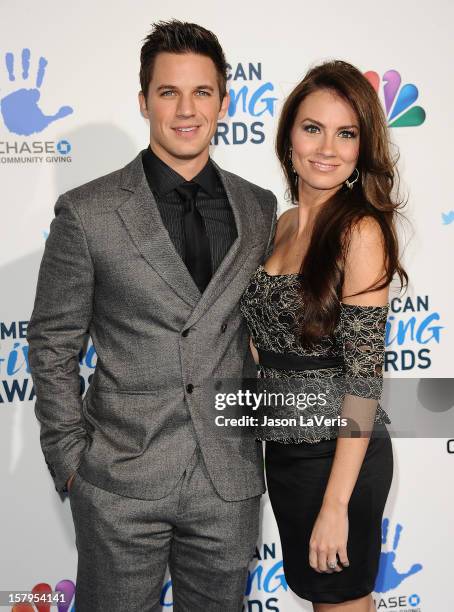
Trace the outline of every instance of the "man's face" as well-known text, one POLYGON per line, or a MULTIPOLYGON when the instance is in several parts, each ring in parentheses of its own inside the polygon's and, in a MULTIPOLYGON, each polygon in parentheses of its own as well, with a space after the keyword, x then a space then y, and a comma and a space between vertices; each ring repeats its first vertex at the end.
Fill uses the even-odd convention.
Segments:
POLYGON ((228 108, 228 95, 221 102, 219 91, 216 67, 209 57, 192 53, 179 54, 169 53, 160 53, 156 58, 146 100, 142 92, 138 93, 141 112, 150 121, 150 143, 154 152, 169 165, 186 160, 194 160, 198 158, 208 158, 210 142, 216 130, 217 121, 223 118, 228 108))

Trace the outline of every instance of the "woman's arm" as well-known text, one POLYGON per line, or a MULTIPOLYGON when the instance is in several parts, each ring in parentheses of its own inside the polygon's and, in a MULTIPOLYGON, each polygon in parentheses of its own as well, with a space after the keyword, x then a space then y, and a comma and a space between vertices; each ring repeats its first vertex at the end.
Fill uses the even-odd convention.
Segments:
POLYGON ((252 355, 255 362, 257 364, 259 363, 259 359, 258 352, 252 340, 252 338, 250 338, 250 340, 249 344, 252 355))
MULTIPOLYGON (((362 435, 356 438, 338 437, 335 454, 321 510, 313 529, 310 548, 310 564, 317 571, 328 571, 327 563, 336 563, 336 553, 343 564, 348 564, 346 548, 348 533, 348 521, 347 516, 348 504, 369 444, 369 438, 373 425, 377 402, 375 398, 366 398, 347 395, 343 409, 343 416, 352 416, 359 423, 362 435)), ((381 282, 385 268, 385 255, 380 227, 376 221, 368 218, 361 221, 353 230, 346 260, 342 303, 346 305, 340 315, 345 317, 347 326, 352 314, 347 306, 365 307, 365 321, 371 319, 377 321, 376 326, 372 324, 369 330, 372 338, 382 335, 383 319, 386 315, 389 290, 388 287, 357 295, 352 295, 381 282)), ((361 350, 369 347, 357 346, 347 338, 344 342, 344 356, 348 376, 368 376, 376 378, 381 377, 381 357, 366 351, 362 354, 361 350), (355 350, 358 355, 358 360, 355 364, 355 350)), ((361 320, 357 318, 354 324, 361 327, 361 320)), ((341 571, 338 565, 333 571, 341 571)))

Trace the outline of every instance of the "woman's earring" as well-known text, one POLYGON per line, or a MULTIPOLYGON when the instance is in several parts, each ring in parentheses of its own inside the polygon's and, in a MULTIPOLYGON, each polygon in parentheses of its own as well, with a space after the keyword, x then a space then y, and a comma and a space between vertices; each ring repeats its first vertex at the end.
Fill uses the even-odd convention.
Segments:
POLYGON ((292 147, 290 147, 289 150, 288 157, 290 165, 291 172, 293 173, 293 179, 296 191, 297 189, 298 191, 298 185, 299 177, 297 172, 293 164, 292 157, 292 147))
POLYGON ((288 158, 290 163, 290 167, 293 174, 297 175, 296 169, 295 168, 293 164, 292 157, 292 153, 293 151, 291 147, 290 146, 288 154, 288 158))
POLYGON ((345 182, 346 186, 351 190, 356 182, 358 181, 360 174, 358 169, 356 167, 354 171, 355 173, 356 171, 356 176, 351 182, 348 178, 345 182))

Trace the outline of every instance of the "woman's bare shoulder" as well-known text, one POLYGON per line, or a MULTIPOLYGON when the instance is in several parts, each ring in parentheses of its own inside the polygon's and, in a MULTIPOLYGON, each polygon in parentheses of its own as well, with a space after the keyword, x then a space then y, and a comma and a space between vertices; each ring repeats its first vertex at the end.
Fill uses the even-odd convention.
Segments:
POLYGON ((286 232, 288 228, 292 227, 297 221, 298 215, 298 211, 297 207, 292 207, 283 212, 280 216, 277 223, 276 234, 275 240, 282 236, 286 232))

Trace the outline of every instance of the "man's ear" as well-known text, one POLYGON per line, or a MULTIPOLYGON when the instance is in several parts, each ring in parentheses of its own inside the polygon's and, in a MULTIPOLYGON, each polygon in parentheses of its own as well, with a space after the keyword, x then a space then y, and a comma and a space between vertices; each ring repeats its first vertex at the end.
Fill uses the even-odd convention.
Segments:
POLYGON ((223 119, 226 114, 227 111, 230 103, 230 98, 229 93, 226 93, 221 103, 221 105, 218 116, 218 119, 223 119))
POLYGON ((138 96, 139 105, 141 114, 144 118, 149 119, 149 116, 147 107, 146 103, 146 99, 142 91, 139 91, 138 96))

